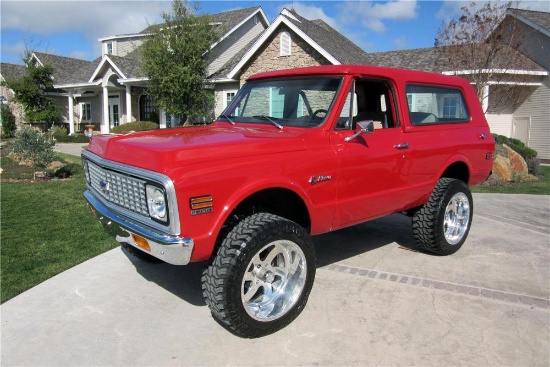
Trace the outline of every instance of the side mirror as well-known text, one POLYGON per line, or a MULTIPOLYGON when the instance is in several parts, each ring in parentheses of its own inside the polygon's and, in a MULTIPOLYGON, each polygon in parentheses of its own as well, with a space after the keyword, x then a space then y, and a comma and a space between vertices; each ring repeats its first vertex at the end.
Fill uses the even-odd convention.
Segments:
POLYGON ((353 140, 364 133, 373 134, 374 134, 374 127, 373 120, 367 120, 365 121, 360 121, 356 124, 359 128, 359 129, 356 133, 344 139, 347 143, 348 142, 353 140))

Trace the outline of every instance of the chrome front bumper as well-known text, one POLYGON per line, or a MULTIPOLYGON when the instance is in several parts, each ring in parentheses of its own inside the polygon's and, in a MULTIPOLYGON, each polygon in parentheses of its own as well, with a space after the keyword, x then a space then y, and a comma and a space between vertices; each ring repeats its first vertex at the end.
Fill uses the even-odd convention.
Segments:
POLYGON ((127 221, 123 219, 113 212, 97 199, 93 195, 89 190, 85 190, 84 195, 92 212, 108 232, 120 243, 126 243, 165 262, 175 265, 185 265, 189 263, 194 246, 194 241, 190 238, 183 238, 159 233, 127 221), (150 252, 136 244, 134 239, 134 235, 145 238, 151 250, 150 252))

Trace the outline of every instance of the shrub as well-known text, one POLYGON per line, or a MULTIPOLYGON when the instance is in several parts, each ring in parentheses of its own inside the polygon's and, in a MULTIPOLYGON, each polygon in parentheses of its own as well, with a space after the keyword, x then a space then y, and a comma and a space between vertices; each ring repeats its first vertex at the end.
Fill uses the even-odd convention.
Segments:
POLYGON ((64 143, 88 143, 90 142, 90 138, 88 136, 84 135, 59 135, 54 137, 57 142, 64 143))
POLYGON ((528 168, 528 172, 531 174, 536 176, 541 174, 542 171, 541 170, 540 160, 538 158, 534 157, 535 158, 530 158, 526 160, 526 161, 528 168))
POLYGON ((134 122, 122 124, 118 126, 112 128, 111 131, 113 133, 119 133, 133 131, 141 131, 158 129, 159 127, 160 126, 156 123, 147 121, 137 121, 139 122, 134 122))
POLYGON ((82 167, 81 165, 74 163, 70 163, 62 167, 53 173, 53 176, 59 178, 68 178, 75 175, 79 174, 83 172, 82 167))
POLYGON ((50 130, 50 134, 57 139, 58 136, 67 136, 68 134, 67 128, 59 126, 53 126, 50 130))
POLYGON ((494 137, 497 144, 505 144, 511 148, 523 157, 526 161, 531 158, 535 158, 538 154, 536 151, 528 147, 521 141, 517 139, 511 138, 506 137, 501 135, 493 134, 493 138, 494 137))
POLYGON ((46 167, 49 163, 53 161, 54 157, 53 145, 47 140, 44 134, 29 126, 24 126, 20 131, 16 132, 13 148, 13 152, 20 157, 21 161, 33 166, 36 168, 41 167, 46 167))
POLYGON ((15 117, 11 111, 8 105, 2 104, 0 109, 2 125, 2 138, 10 138, 15 136, 16 126, 15 117))
POLYGON ((516 183, 520 183, 537 181, 539 179, 538 178, 534 176, 524 172, 513 172, 512 175, 512 181, 516 183))

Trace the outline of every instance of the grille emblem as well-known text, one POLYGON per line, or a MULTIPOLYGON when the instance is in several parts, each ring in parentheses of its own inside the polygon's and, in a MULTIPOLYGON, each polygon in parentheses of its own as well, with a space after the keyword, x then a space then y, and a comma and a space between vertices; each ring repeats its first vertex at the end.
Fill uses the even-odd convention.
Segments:
POLYGON ((100 186, 103 193, 107 195, 109 193, 110 189, 110 184, 105 179, 101 179, 100 182, 100 186))

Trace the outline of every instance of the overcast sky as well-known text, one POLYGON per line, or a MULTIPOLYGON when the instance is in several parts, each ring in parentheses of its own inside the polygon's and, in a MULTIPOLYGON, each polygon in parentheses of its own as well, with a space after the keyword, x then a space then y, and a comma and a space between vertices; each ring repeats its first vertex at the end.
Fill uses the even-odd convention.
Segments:
MULTIPOLYGON (((161 11, 170 11, 171 1, 52 1, 0 0, 1 26, 1 62, 22 63, 21 58, 26 47, 54 54, 90 60, 96 59, 101 53, 98 38, 114 35, 140 32, 150 24, 159 23, 161 11)), ((386 51, 433 46, 434 40, 442 21, 457 17, 461 7, 469 3, 456 1, 419 1, 409 0, 386 1, 204 1, 200 2, 200 12, 215 13, 261 5, 269 21, 273 21, 283 7, 293 8, 302 16, 309 19, 322 19, 368 52, 386 51)), ((525 9, 550 11, 550 0, 538 1, 522 1, 519 6, 525 9)))

